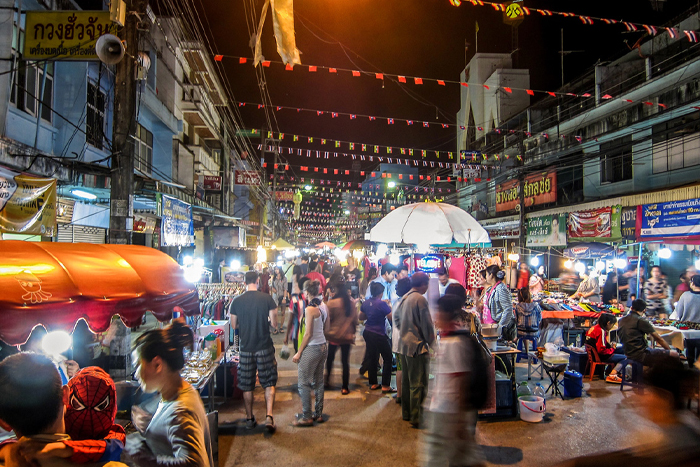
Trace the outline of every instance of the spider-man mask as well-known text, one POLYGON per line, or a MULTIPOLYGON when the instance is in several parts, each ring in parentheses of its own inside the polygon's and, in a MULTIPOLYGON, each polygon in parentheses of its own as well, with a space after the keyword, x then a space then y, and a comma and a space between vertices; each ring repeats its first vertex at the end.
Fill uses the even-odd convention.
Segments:
POLYGON ((64 417, 66 432, 75 440, 91 439, 101 439, 105 437, 114 423, 117 410, 115 384, 109 375, 99 367, 87 367, 80 370, 67 384, 68 390, 64 398, 66 408, 64 417))

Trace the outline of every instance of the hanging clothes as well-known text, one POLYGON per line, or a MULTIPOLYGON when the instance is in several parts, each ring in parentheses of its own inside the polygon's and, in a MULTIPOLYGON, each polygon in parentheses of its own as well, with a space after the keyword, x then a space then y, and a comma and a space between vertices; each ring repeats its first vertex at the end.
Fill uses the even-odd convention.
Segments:
POLYGON ((453 279, 459 282, 462 286, 467 287, 467 269, 464 255, 457 257, 453 257, 449 266, 448 272, 449 278, 453 279))
POLYGON ((487 266, 486 259, 481 256, 472 256, 470 262, 468 274, 467 276, 468 288, 473 289, 479 287, 481 280, 479 274, 480 271, 485 270, 487 266))

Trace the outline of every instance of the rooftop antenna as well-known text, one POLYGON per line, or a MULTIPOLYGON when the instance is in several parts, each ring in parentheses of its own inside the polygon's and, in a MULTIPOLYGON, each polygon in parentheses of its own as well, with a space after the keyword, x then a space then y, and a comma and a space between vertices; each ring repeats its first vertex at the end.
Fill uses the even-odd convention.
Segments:
POLYGON ((585 51, 583 50, 564 50, 564 31, 562 27, 561 32, 561 48, 560 52, 561 58, 561 85, 563 89, 565 83, 564 76, 564 56, 573 53, 580 53, 585 51))

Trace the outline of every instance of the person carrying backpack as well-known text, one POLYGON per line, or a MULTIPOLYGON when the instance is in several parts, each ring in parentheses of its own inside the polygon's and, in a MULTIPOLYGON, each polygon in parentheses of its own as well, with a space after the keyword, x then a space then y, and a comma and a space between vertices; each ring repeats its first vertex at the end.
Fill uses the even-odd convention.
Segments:
POLYGON ((431 383, 426 401, 426 430, 423 442, 422 465, 427 467, 451 465, 468 466, 483 465, 485 461, 483 454, 475 438, 477 415, 477 410, 483 406, 487 383, 485 361, 481 359, 483 354, 474 337, 463 327, 461 317, 463 303, 459 296, 445 295, 438 300, 438 310, 435 323, 440 332, 440 341, 436 351, 436 364, 433 371, 435 378, 431 383))

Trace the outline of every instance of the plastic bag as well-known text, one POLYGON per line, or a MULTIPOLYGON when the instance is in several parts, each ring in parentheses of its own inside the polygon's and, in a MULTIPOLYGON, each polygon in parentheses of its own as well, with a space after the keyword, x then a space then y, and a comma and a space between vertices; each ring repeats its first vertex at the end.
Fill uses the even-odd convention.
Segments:
POLYGON ((287 360, 290 356, 290 350, 288 346, 289 345, 284 344, 281 349, 279 354, 280 356, 283 360, 287 360))

